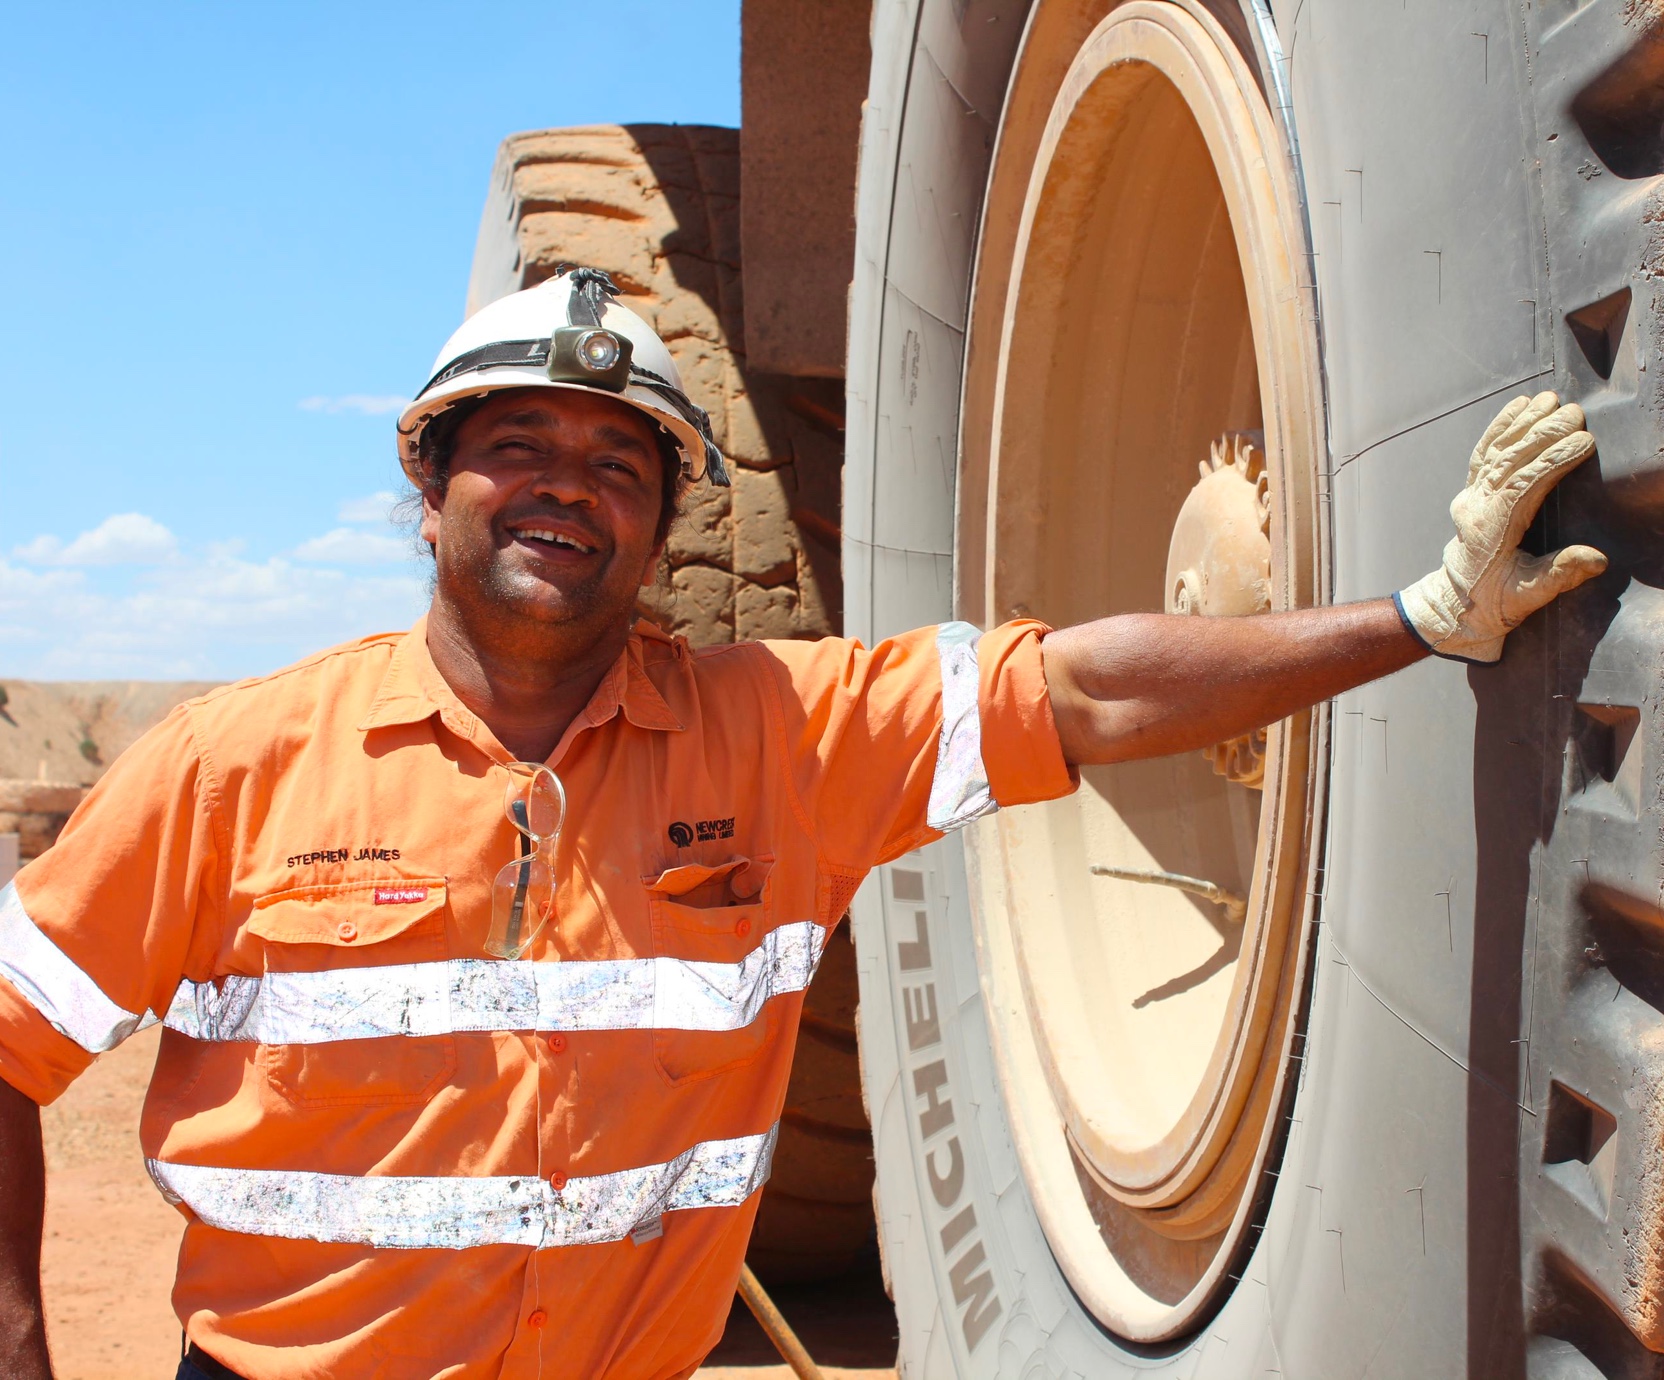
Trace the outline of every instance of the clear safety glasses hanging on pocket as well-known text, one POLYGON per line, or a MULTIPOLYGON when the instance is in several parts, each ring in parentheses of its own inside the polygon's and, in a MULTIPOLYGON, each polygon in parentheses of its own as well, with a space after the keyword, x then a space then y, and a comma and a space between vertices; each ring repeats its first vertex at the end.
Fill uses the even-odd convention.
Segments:
POLYGON ((556 846, 566 813, 565 791, 558 777, 545 765, 517 761, 508 766, 510 776, 505 799, 505 814, 521 836, 521 857, 505 865, 497 874, 492 889, 492 922, 485 946, 487 952, 503 959, 518 959, 526 953, 555 909, 553 870, 556 846))

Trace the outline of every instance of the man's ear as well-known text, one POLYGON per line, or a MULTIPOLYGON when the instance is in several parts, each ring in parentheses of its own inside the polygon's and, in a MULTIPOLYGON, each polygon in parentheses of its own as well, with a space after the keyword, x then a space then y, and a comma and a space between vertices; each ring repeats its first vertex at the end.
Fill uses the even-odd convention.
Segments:
POLYGON ((656 582, 660 564, 664 556, 668 542, 668 538, 655 545, 645 565, 640 582, 642 588, 652 587, 656 582))
POLYGON ((419 530, 419 534, 422 540, 432 546, 436 546, 438 538, 440 517, 442 512, 444 499, 435 489, 425 488, 422 492, 422 515, 419 530))

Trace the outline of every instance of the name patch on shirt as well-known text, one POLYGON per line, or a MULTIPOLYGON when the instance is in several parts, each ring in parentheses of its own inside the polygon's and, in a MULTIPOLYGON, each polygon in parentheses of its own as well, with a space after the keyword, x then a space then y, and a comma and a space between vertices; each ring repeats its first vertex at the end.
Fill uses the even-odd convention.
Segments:
POLYGON ((305 867, 321 864, 336 864, 352 861, 397 861, 400 857, 400 850, 396 848, 387 848, 376 845, 366 845, 354 849, 350 846, 320 848, 288 856, 287 863, 288 868, 305 867))
POLYGON ((373 895, 374 905, 419 903, 427 899, 429 889, 425 886, 389 886, 375 888, 373 895))

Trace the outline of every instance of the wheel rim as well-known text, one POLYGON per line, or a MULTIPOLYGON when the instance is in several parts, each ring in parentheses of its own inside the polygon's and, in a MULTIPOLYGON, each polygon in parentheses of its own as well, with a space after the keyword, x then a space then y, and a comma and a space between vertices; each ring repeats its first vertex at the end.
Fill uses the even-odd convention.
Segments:
MULTIPOLYGON (((971 321, 962 445, 959 593, 966 612, 988 623, 1027 613, 1059 626, 1112 612, 1160 610, 1169 599, 1169 535, 1211 444, 1249 435, 1263 447, 1269 483, 1269 604, 1286 609, 1324 596, 1315 475, 1320 442, 1315 329, 1302 294, 1304 250, 1299 211, 1273 123, 1246 64, 1205 11, 1162 0, 1133 0, 1099 19, 1085 3, 1043 6, 1031 24, 1008 99, 986 208, 971 321)), ((1321 780, 1322 716, 1304 715, 1266 734, 1261 790, 1218 774, 1201 754, 1085 772, 1076 798, 1002 815, 969 842, 996 1052, 1027 1184, 1052 1247, 1076 1291, 1106 1325, 1136 1341, 1179 1336, 1207 1309, 1249 1221, 1273 1134, 1297 1007, 1321 780), (1198 878, 1247 902, 1240 929, 1226 922, 1220 905, 1159 884, 1159 873, 1198 878)))

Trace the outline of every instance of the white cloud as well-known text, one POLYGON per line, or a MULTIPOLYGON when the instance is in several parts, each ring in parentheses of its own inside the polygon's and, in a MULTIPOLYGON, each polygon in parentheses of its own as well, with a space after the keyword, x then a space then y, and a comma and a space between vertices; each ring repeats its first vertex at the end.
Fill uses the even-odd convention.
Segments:
POLYGON ((240 559, 222 546, 206 554, 183 554, 168 564, 129 575, 104 574, 88 568, 31 569, 0 558, 0 674, 41 679, 125 678, 224 679, 269 671, 326 646, 375 632, 408 627, 426 603, 426 585, 418 570, 371 572, 298 565, 280 557, 257 562, 240 559))
POLYGON ((399 496, 389 491, 380 491, 365 497, 347 500, 339 506, 337 520, 344 523, 381 523, 389 521, 392 508, 399 500, 399 496))
POLYGON ((43 535, 13 551, 16 558, 33 564, 65 566, 103 566, 123 564, 157 565, 173 560, 177 554, 177 542, 170 530, 150 517, 137 513, 112 515, 96 527, 80 534, 66 545, 53 536, 43 535))
POLYGON ((327 564, 383 564, 411 559, 414 550, 407 542, 392 536, 353 528, 341 527, 301 543, 292 554, 297 560, 327 564))
POLYGON ((336 397, 322 396, 313 396, 301 399, 298 404, 299 409, 333 414, 353 412, 366 416, 383 416, 398 412, 403 409, 408 400, 400 396, 389 395, 349 394, 336 397))
POLYGON ((47 535, 40 535, 27 544, 14 548, 13 555, 16 559, 38 565, 55 564, 63 551, 63 544, 58 537, 47 535))

